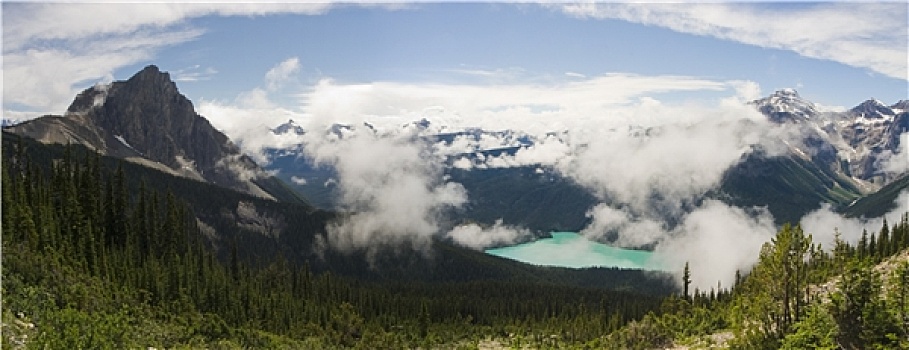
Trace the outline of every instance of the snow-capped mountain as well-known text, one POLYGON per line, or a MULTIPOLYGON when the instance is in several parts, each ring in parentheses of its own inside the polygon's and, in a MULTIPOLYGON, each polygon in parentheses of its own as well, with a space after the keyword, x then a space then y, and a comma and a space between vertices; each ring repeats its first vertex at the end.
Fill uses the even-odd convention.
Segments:
POLYGON ((292 119, 287 122, 279 125, 272 129, 271 130, 273 134, 280 135, 287 134, 292 132, 297 135, 301 135, 306 134, 302 126, 301 126, 292 119))
MULTIPOLYGON (((781 221, 792 221, 824 202, 846 205, 860 195, 869 193, 900 176, 900 172, 884 171, 887 160, 900 149, 900 136, 909 129, 909 101, 900 101, 890 106, 872 99, 845 111, 830 111, 802 97, 794 89, 784 89, 750 103, 786 135, 788 154, 767 156, 754 153, 729 170, 713 195, 741 206, 766 206, 781 221), (798 193, 798 208, 794 208, 794 193, 798 193)), ((428 146, 427 156, 436 157, 444 167, 445 176, 466 186, 471 200, 463 214, 464 219, 484 222, 503 217, 506 223, 525 226, 538 231, 553 229, 578 229, 586 225, 586 211, 597 201, 574 180, 560 174, 551 164, 586 146, 566 130, 537 136, 516 130, 486 130, 479 128, 453 128, 433 118, 422 119, 380 128, 367 123, 360 125, 336 124, 328 126, 324 132, 340 139, 361 133, 368 133, 382 137, 397 137, 428 146), (530 211, 538 214, 526 216, 530 211)), ((267 152, 272 161, 267 170, 278 170, 278 175, 320 206, 329 207, 333 205, 332 197, 338 194, 334 179, 336 175, 330 166, 317 166, 307 162, 302 142, 294 147, 267 152)), ((630 140, 657 137, 663 132, 659 127, 630 126, 599 137, 626 137, 630 140)), ((279 135, 302 135, 309 131, 292 120, 270 130, 279 135)))
POLYGON ((900 136, 909 129, 909 111, 905 108, 909 104, 905 99, 890 106, 876 99, 869 99, 850 109, 842 112, 822 111, 815 104, 800 97, 796 91, 791 89, 785 89, 752 103, 774 123, 791 123, 800 128, 804 143, 794 147, 802 154, 811 155, 812 160, 823 163, 827 161, 827 166, 866 185, 870 189, 875 189, 902 174, 898 172, 886 171, 882 167, 900 148, 900 136))
POLYGON ((752 102, 760 112, 767 116, 771 121, 779 123, 790 122, 796 123, 806 121, 818 116, 821 112, 815 103, 802 99, 796 90, 792 89, 782 89, 765 98, 757 100, 752 102))

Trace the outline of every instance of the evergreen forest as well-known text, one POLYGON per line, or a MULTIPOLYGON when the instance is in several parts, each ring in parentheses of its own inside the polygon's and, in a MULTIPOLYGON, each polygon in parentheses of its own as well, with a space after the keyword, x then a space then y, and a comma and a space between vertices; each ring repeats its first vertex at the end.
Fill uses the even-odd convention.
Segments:
MULTIPOLYGON (((694 348, 724 347, 747 349, 878 349, 909 348, 909 213, 863 237, 856 245, 838 240, 834 247, 822 247, 797 225, 783 225, 773 240, 765 244, 754 268, 737 276, 735 286, 689 291, 691 272, 686 265, 677 290, 639 272, 633 275, 614 272, 615 280, 596 283, 561 283, 553 278, 484 278, 452 278, 445 280, 359 277, 329 269, 325 261, 311 261, 279 250, 269 259, 258 253, 251 236, 236 235, 213 240, 197 220, 199 205, 186 197, 193 189, 168 187, 165 183, 128 170, 131 165, 75 146, 47 146, 4 135, 2 172, 3 348, 78 349, 170 348, 240 349, 245 348, 325 349, 330 348, 394 349, 411 348, 531 348, 644 349, 683 346, 694 348), (607 284, 624 285, 636 275, 639 288, 605 288, 607 284)), ((301 219, 315 226, 331 214, 308 209, 311 215, 301 219)), ((568 275, 564 270, 514 270, 527 275, 568 275)), ((469 275, 468 265, 452 265, 452 269, 469 275)), ((436 250, 454 249, 440 243, 436 250)))

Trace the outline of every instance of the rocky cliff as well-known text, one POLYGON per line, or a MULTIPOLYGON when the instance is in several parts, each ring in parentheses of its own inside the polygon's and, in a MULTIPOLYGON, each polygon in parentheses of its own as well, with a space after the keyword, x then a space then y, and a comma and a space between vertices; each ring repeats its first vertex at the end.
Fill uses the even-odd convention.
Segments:
POLYGON ((212 183, 267 198, 288 197, 285 193, 277 194, 271 192, 282 191, 266 173, 223 134, 212 126, 206 119, 195 112, 192 102, 181 94, 168 73, 161 71, 151 64, 127 80, 91 87, 78 94, 63 116, 49 115, 8 128, 12 132, 34 138, 45 143, 77 143, 85 145, 101 153, 122 158, 182 176, 212 183))

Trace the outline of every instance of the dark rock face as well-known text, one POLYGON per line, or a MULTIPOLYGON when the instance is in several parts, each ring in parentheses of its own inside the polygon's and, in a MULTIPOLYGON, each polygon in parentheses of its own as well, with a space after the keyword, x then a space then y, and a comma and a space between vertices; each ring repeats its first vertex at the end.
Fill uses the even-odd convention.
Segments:
POLYGON ((268 197, 268 193, 251 182, 264 172, 222 133, 214 128, 207 120, 195 112, 192 102, 180 93, 169 74, 151 64, 127 80, 114 82, 108 85, 97 85, 81 92, 70 105, 65 116, 47 116, 17 126, 12 131, 46 142, 76 142, 85 144, 105 154, 125 158, 140 157, 163 165, 177 173, 245 192, 268 197))
POLYGON ((212 127, 209 122, 195 112, 192 104, 185 96, 181 95, 168 73, 160 72, 156 66, 149 66, 126 81, 112 83, 104 93, 96 87, 90 88, 79 95, 67 111, 71 113, 87 110, 87 115, 94 124, 114 135, 120 136, 145 157, 175 169, 182 166, 176 158, 180 156, 193 161, 200 170, 213 168, 216 162, 228 154, 239 154, 238 148, 230 143, 226 136, 212 127), (90 109, 98 95, 107 93, 102 105, 90 109))
POLYGON ((885 105, 879 101, 872 99, 865 101, 859 105, 851 109, 850 113, 860 116, 870 118, 880 118, 883 116, 891 116, 895 115, 894 111, 889 107, 885 105))

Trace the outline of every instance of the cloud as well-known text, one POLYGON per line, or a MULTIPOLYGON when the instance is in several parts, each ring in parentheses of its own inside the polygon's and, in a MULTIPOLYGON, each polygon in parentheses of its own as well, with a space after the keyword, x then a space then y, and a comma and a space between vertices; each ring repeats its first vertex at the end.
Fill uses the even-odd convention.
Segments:
POLYGON ((678 225, 670 229, 665 222, 646 217, 634 217, 624 210, 611 207, 606 204, 600 204, 593 208, 589 214, 594 221, 580 233, 596 241, 602 232, 612 232, 618 236, 615 245, 636 247, 647 244, 654 248, 654 266, 661 266, 681 276, 682 267, 688 262, 692 273, 692 286, 706 290, 719 284, 728 287, 733 284, 736 271, 747 272, 757 260, 762 245, 774 236, 776 231, 772 216, 766 211, 751 213, 715 200, 708 200, 681 216, 678 225))
POLYGON ((530 230, 504 225, 501 219, 496 221, 494 225, 490 227, 482 227, 476 224, 459 225, 447 233, 446 236, 456 243, 465 247, 481 251, 490 247, 512 245, 520 240, 525 239, 531 236, 530 230))
POLYGON ((355 126, 341 135, 327 131, 331 129, 324 120, 318 119, 310 123, 309 131, 303 138, 305 155, 319 165, 330 165, 336 170, 341 204, 348 215, 330 224, 328 228, 328 245, 342 252, 365 251, 370 258, 383 249, 399 249, 406 246, 429 255, 431 238, 439 232, 440 219, 445 211, 461 206, 467 199, 466 191, 460 184, 442 181, 440 164, 433 162, 425 153, 426 146, 422 146, 412 140, 391 135, 379 135, 368 128, 355 126))
POLYGON ((753 216, 742 209, 729 206, 716 200, 709 200, 687 215, 677 229, 664 235, 664 239, 657 244, 653 254, 662 260, 662 265, 675 268, 678 273, 687 261, 691 271, 692 286, 704 290, 716 286, 718 282, 725 288, 733 285, 736 271, 747 272, 758 259, 762 245, 773 237, 776 232, 772 216, 765 211, 753 216))
MULTIPOLYGON (((447 156, 487 149, 520 145, 516 137, 536 137, 536 144, 519 152, 515 158, 491 158, 486 166, 507 166, 537 164, 552 164, 603 131, 626 127, 631 124, 648 126, 664 124, 714 107, 664 106, 656 99, 663 94, 693 91, 704 91, 728 95, 723 103, 734 106, 728 108, 747 116, 757 113, 741 103, 748 100, 741 93, 752 94, 760 89, 753 82, 708 80, 682 76, 645 76, 621 73, 614 73, 583 79, 542 84, 515 82, 508 84, 455 84, 384 82, 360 83, 339 83, 329 77, 303 88, 299 109, 280 108, 272 100, 272 96, 287 89, 269 90, 266 85, 296 68, 296 57, 274 65, 264 79, 264 85, 242 93, 233 101, 200 101, 197 109, 219 129, 241 144, 245 152, 259 155, 265 147, 285 148, 299 142, 294 135, 275 136, 261 131, 292 119, 305 126, 313 116, 330 116, 331 123, 357 125, 367 122, 381 131, 430 134, 460 131, 477 127, 487 130, 514 130, 517 134, 502 135, 458 136, 453 142, 435 144, 434 155, 447 156), (432 122, 427 130, 415 129, 413 122, 424 118, 432 122)), ((466 159, 458 164, 468 166, 466 159)))
POLYGON ((128 38, 124 37, 107 38, 103 40, 107 45, 97 43, 75 43, 70 47, 49 48, 45 47, 31 48, 19 51, 4 51, 4 72, 3 76, 5 88, 3 94, 4 103, 27 106, 35 109, 59 114, 64 112, 76 94, 82 87, 77 85, 87 82, 93 83, 104 80, 109 80, 115 68, 150 59, 156 50, 168 45, 191 40, 202 33, 197 30, 185 30, 165 33, 138 33, 128 38))
POLYGON ((393 127, 425 117, 431 112, 432 118, 452 127, 479 127, 489 130, 507 130, 519 125, 521 130, 537 135, 559 130, 584 122, 589 125, 625 126, 633 116, 621 112, 622 108, 636 108, 642 96, 657 96, 661 94, 694 91, 723 92, 733 88, 732 82, 709 80, 683 76, 646 76, 622 73, 612 73, 586 79, 538 84, 515 82, 508 84, 457 84, 378 82, 355 84, 343 84, 326 77, 301 96, 307 113, 337 116, 338 122, 356 124, 366 120, 379 127, 393 127), (443 112, 428 108, 442 106, 443 112))
POLYGON ((292 176, 291 179, 291 180, 294 184, 301 185, 306 185, 307 183, 306 179, 305 178, 301 178, 296 176, 292 176))
POLYGON ((907 67, 907 44, 909 37, 907 26, 907 4, 903 2, 880 2, 876 3, 822 3, 799 6, 792 4, 726 4, 716 3, 694 4, 624 4, 600 3, 572 4, 561 6, 561 10, 567 14, 583 18, 614 19, 667 28, 677 32, 714 37, 762 47, 793 51, 805 57, 836 61, 848 65, 867 69, 897 79, 909 79, 907 67))
MULTIPOLYGON (((159 3, 155 4, 129 3, 3 3, 3 77, 5 86, 3 98, 5 105, 24 111, 26 116, 35 117, 47 113, 62 113, 85 82, 94 83, 112 76, 114 71, 122 67, 150 60, 163 48, 193 40, 204 34, 204 30, 187 25, 187 20, 210 15, 225 16, 261 16, 280 13, 289 13, 313 15, 324 13, 333 6, 329 3, 278 3, 256 4, 230 3, 159 3)), ((201 75, 177 74, 175 78, 184 81, 204 78, 207 73, 201 75)))
POLYGON ((879 170, 880 169, 889 174, 896 175, 906 173, 909 169, 909 133, 905 132, 899 135, 899 144, 896 150, 892 151, 888 150, 884 150, 877 161, 880 162, 879 170))
POLYGON ((705 193, 718 185, 725 171, 740 161, 757 147, 769 148, 776 143, 775 127, 755 112, 719 107, 709 110, 683 107, 665 108, 650 109, 657 119, 663 113, 674 115, 688 115, 699 120, 686 121, 682 117, 680 122, 647 128, 628 128, 611 131, 595 130, 572 141, 579 144, 571 154, 558 162, 555 167, 563 174, 590 189, 603 200, 621 204, 634 216, 645 215, 655 218, 677 216, 683 212, 686 204, 690 204, 705 193))
POLYGON ((209 67, 202 69, 200 65, 196 65, 171 72, 172 79, 176 82, 193 82, 210 80, 213 75, 219 73, 216 69, 209 67))
POLYGON ((280 107, 272 101, 271 95, 280 91, 284 82, 288 80, 292 74, 299 69, 298 58, 293 57, 279 63, 269 70, 264 77, 264 81, 267 88, 258 87, 242 92, 231 102, 201 100, 198 104, 197 111, 208 120, 217 128, 239 143, 244 152, 250 155, 260 164, 267 164, 268 160, 264 152, 268 148, 285 148, 295 146, 301 142, 294 133, 275 135, 270 129, 290 120, 307 121, 309 116, 299 111, 280 107))
POLYGON ((148 29, 163 29, 182 24, 188 19, 212 15, 225 16, 261 16, 287 13, 311 15, 323 14, 332 7, 332 3, 268 3, 260 4, 238 3, 217 3, 191 2, 187 3, 32 3, 4 4, 4 50, 17 50, 33 46, 38 42, 90 39, 102 36, 114 36, 132 34, 148 29), (105 20, 87 20, 102 18, 105 20))
POLYGON ((270 147, 279 148, 288 148, 299 144, 300 140, 292 133, 277 135, 271 132, 271 128, 290 120, 306 120, 306 116, 297 111, 276 107, 269 108, 251 107, 230 102, 201 100, 196 107, 198 113, 210 121, 215 128, 223 132, 241 147, 242 151, 253 158, 260 165, 269 163, 263 151, 270 147))
POLYGON ((292 75, 298 72, 300 68, 299 63, 299 58, 295 57, 292 57, 280 63, 268 71, 265 76, 266 88, 271 91, 277 90, 292 77, 292 75))
MULTIPOLYGON (((707 192, 717 187, 725 171, 759 147, 776 154, 785 150, 779 141, 788 134, 745 103, 760 95, 760 87, 751 81, 719 81, 680 76, 646 76, 616 73, 539 84, 515 81, 505 84, 452 84, 381 82, 352 84, 323 79, 304 92, 300 111, 287 112, 308 131, 304 136, 263 134, 264 120, 273 120, 272 127, 289 119, 290 115, 269 116, 269 95, 275 93, 262 86, 229 104, 202 103, 203 115, 217 114, 212 123, 240 141, 246 152, 272 146, 283 148, 300 142, 307 158, 319 165, 335 168, 343 207, 351 214, 329 226, 325 246, 345 252, 365 251, 371 256, 384 249, 409 248, 426 252, 449 211, 465 203, 468 195, 460 185, 446 182, 441 172, 442 162, 449 156, 523 144, 518 140, 530 136, 534 143, 511 154, 454 159, 454 166, 461 168, 531 166, 549 168, 588 188, 602 200, 588 212, 592 222, 581 234, 600 241, 614 238, 617 245, 635 247, 650 245, 660 251, 666 267, 682 267, 687 260, 698 273, 695 286, 706 289, 720 281, 729 286, 737 270, 746 270, 756 259, 760 245, 773 234, 772 218, 764 212, 754 218, 741 209, 732 208, 715 201, 701 201, 707 192), (661 94, 704 90, 719 95, 718 99, 666 104, 661 94), (501 133, 465 134, 431 144, 424 136, 437 133, 470 130, 478 127, 488 131, 509 130, 501 133), (426 118, 429 125, 411 123, 426 118), (716 225, 705 218, 716 216, 716 225)), ((476 249, 513 242, 524 238, 524 230, 499 224, 484 228, 477 225, 462 225, 443 235, 459 244, 476 249)), ((290 65, 285 61, 271 70, 277 72, 290 65)))
POLYGON ((851 244, 857 243, 861 236, 863 230, 867 229, 869 233, 878 233, 882 226, 884 218, 887 218, 890 225, 895 224, 905 212, 909 212, 909 190, 904 190, 898 197, 895 203, 896 207, 882 217, 874 218, 847 218, 835 212, 829 204, 822 204, 821 208, 805 215, 799 222, 806 233, 812 235, 814 242, 820 243, 826 249, 831 249, 834 245, 836 234, 839 233, 841 239, 851 244))

